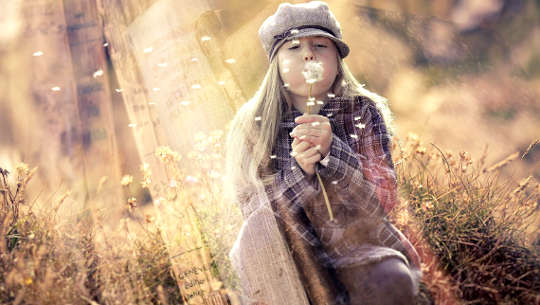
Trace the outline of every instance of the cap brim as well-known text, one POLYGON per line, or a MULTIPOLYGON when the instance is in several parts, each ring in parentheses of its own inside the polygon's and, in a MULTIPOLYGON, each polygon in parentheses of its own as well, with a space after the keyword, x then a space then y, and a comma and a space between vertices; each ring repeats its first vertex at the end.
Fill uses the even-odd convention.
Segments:
POLYGON ((287 41, 299 38, 313 36, 321 36, 326 37, 332 40, 335 44, 337 48, 341 58, 345 58, 349 53, 349 49, 348 45, 328 32, 319 29, 313 28, 305 28, 298 30, 298 33, 293 34, 282 40, 276 45, 270 57, 271 59, 275 55, 281 46, 287 41))

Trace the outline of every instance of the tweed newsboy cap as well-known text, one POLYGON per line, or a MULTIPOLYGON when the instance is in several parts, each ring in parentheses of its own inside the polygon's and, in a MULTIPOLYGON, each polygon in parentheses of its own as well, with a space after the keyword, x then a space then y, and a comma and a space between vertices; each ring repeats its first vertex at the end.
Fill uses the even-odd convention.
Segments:
POLYGON ((289 40, 310 36, 323 36, 332 40, 336 45, 341 58, 345 58, 349 52, 349 48, 342 40, 340 25, 326 3, 322 1, 312 1, 307 3, 297 4, 284 3, 280 4, 276 12, 265 20, 259 29, 258 34, 263 46, 270 60, 274 57, 277 51, 282 44, 289 40))

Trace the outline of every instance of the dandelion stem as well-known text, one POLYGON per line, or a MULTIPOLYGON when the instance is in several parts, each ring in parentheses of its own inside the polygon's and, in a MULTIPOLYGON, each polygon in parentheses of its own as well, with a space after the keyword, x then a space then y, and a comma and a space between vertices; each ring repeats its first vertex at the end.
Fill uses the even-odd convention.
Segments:
MULTIPOLYGON (((334 221, 334 218, 332 209, 325 189, 324 184, 319 174, 318 169, 315 165, 315 171, 318 181, 318 182, 321 187, 325 201, 328 211, 330 217, 330 221, 334 221)), ((310 106, 309 102, 311 98, 312 86, 314 85, 310 84, 308 94, 308 100, 306 114, 310 114, 310 106)))

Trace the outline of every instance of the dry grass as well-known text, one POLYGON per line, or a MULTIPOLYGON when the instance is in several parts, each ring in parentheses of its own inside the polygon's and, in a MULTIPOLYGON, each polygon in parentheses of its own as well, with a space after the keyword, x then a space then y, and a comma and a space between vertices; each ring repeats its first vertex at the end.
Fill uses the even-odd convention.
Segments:
MULTIPOLYGON (((434 145, 426 146, 412 134, 400 144, 396 138, 393 155, 402 197, 401 204, 391 216, 399 228, 408 235, 422 256, 425 275, 418 304, 538 304, 540 300, 540 262, 537 236, 525 234, 537 212, 540 186, 533 177, 526 177, 517 185, 508 184, 498 178, 498 170, 512 158, 495 166, 484 165, 485 155, 476 162, 465 152, 457 154, 443 151, 434 145)), ((181 298, 171 263, 171 255, 161 233, 162 228, 154 215, 132 201, 124 204, 128 217, 117 230, 107 231, 103 224, 106 220, 104 211, 83 212, 70 218, 59 215, 59 209, 69 193, 39 205, 24 200, 24 191, 35 171, 22 164, 13 175, 2 169, 0 185, 2 208, 0 216, 0 304, 181 304, 181 298)), ((223 202, 220 185, 223 157, 221 131, 209 135, 197 134, 199 144, 187 157, 191 170, 199 169, 191 175, 180 171, 177 162, 170 162, 169 175, 179 183, 168 187, 189 189, 191 203, 195 208, 205 244, 209 249, 212 260, 212 273, 230 293, 238 292, 239 286, 227 256, 241 224, 240 211, 231 203, 223 202)), ((143 184, 149 184, 152 179, 147 167, 143 184)), ((128 176, 121 183, 126 187, 135 182, 128 176)), ((176 156, 172 151, 162 152, 164 158, 176 156)))
POLYGON ((427 273, 431 282, 426 283, 430 290, 446 297, 435 304, 448 304, 448 296, 455 295, 462 304, 538 304, 540 300, 540 259, 537 236, 526 234, 534 220, 540 198, 540 184, 530 176, 524 179, 517 185, 512 185, 499 179, 497 170, 506 165, 517 157, 518 152, 489 168, 484 164, 485 156, 474 162, 466 151, 458 154, 443 151, 435 145, 425 146, 415 135, 411 135, 394 151, 403 198, 402 206, 393 217, 404 230, 421 227, 421 237, 417 243, 420 249, 425 249, 427 242, 429 253, 423 253, 424 261, 432 261, 435 254, 438 265, 427 273), (409 219, 402 217, 408 212, 412 215, 409 219), (437 278, 442 281, 442 285, 432 281, 437 278))

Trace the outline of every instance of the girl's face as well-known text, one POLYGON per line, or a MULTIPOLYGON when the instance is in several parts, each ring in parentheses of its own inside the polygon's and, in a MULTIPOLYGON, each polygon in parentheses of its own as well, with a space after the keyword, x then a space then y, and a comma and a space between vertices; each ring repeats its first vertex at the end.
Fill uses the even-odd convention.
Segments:
POLYGON ((280 75, 284 83, 288 85, 288 89, 295 100, 301 101, 306 101, 310 85, 306 81, 302 72, 307 61, 317 61, 321 62, 324 69, 322 80, 314 83, 312 89, 311 96, 315 97, 322 100, 330 90, 334 82, 337 75, 337 50, 335 45, 330 39, 320 36, 309 36, 285 42, 280 48, 277 53, 279 70, 280 75))

